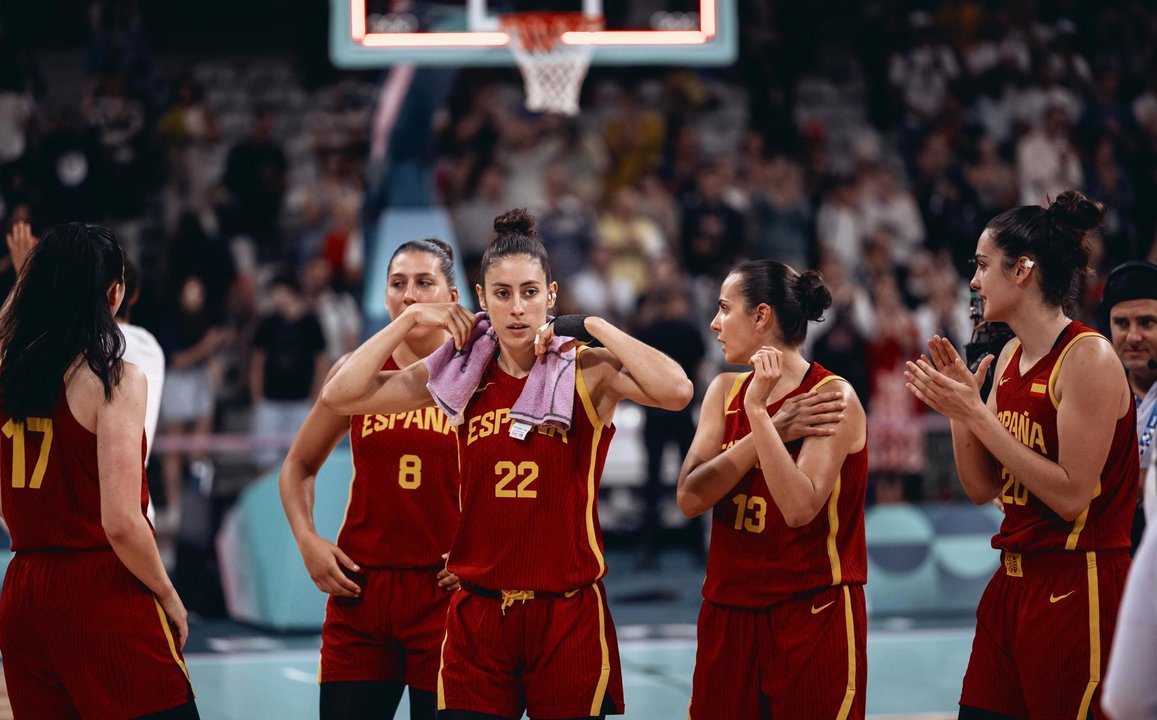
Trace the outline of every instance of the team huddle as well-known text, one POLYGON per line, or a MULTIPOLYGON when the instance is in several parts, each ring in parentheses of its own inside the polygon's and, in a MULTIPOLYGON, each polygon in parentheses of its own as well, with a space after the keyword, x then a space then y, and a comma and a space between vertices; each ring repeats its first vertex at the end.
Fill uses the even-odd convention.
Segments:
MULTIPOLYGON (((450 246, 432 238, 404 243, 390 258, 385 301, 392 322, 336 364, 281 467, 281 500, 304 562, 317 588, 328 595, 319 670, 321 718, 392 717, 408 687, 411 718, 593 718, 625 712, 617 639, 602 580, 606 572, 597 496, 620 401, 678 411, 693 401, 693 384, 676 361, 597 316, 552 315, 559 291, 530 213, 513 209, 497 218, 475 288, 480 314, 463 308, 450 246), (348 433, 354 468, 345 520, 335 543, 317 534, 312 517, 315 478, 327 457, 348 433)), ((1000 503, 1005 519, 993 542, 1002 558, 977 610, 977 629, 960 700, 960 718, 1101 717, 1101 689, 1125 584, 1139 478, 1136 403, 1117 354, 1101 334, 1065 316, 1064 299, 1089 260, 1087 234, 1098 227, 1102 208, 1079 193, 1065 192, 1048 207, 1020 206, 991 220, 978 240, 972 286, 985 301, 985 321, 1007 323, 1016 338, 972 373, 949 341, 935 336, 906 373, 910 393, 949 420, 960 483, 974 503, 1000 503), (986 401, 980 389, 991 365, 995 378, 986 401)), ((181 652, 188 631, 184 608, 166 575, 144 512, 143 375, 121 359, 123 342, 112 318, 124 296, 123 257, 114 237, 99 227, 72 224, 55 228, 32 250, 0 323, 0 503, 15 553, 0 596, 0 651, 15 718, 195 718, 198 714, 181 652)), ((751 369, 717 375, 703 396, 695 437, 679 471, 677 502, 686 516, 712 515, 689 718, 865 718, 867 648, 865 507, 870 439, 864 407, 850 384, 801 353, 809 322, 820 321, 833 300, 820 274, 764 258, 740 263, 723 279, 711 328, 728 363, 751 369)))

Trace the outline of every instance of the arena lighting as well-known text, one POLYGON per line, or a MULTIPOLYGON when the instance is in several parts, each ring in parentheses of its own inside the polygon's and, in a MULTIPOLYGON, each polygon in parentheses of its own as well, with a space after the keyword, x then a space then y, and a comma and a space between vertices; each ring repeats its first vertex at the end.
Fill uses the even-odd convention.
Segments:
MULTIPOLYGON (((509 44, 509 36, 504 32, 371 33, 366 32, 365 0, 351 0, 351 35, 353 40, 366 47, 433 48, 474 47, 500 47, 509 44)), ((702 45, 713 39, 716 33, 715 3, 710 0, 700 0, 700 31, 672 30, 573 32, 562 33, 562 40, 567 43, 590 44, 601 46, 676 45, 702 45)))

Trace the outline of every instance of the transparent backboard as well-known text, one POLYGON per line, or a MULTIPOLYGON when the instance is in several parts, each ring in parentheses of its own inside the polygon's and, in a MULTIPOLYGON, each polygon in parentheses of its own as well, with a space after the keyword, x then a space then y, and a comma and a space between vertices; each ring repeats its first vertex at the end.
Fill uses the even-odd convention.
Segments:
POLYGON ((498 26, 501 14, 515 12, 571 12, 603 17, 602 31, 565 34, 562 41, 594 45, 593 65, 725 65, 734 62, 737 51, 737 21, 735 0, 518 0, 468 0, 431 2, 424 0, 331 0, 331 57, 337 66, 351 68, 378 67, 405 63, 458 66, 511 65, 515 61, 508 47, 511 38, 498 26))

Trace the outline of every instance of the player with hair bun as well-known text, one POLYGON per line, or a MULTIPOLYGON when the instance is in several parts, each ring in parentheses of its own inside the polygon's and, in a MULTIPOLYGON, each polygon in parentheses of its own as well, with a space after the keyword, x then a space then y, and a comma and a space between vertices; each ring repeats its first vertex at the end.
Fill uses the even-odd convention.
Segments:
MULTIPOLYGON (((436 408, 389 414, 337 414, 318 402, 302 425, 279 474, 282 502, 307 570, 320 591, 330 594, 323 629, 319 669, 321 720, 392 717, 407 686, 411 720, 432 720, 435 714, 435 690, 447 606, 456 580, 443 570, 443 556, 449 549, 458 524, 458 472, 455 435, 444 414, 436 408), (335 545, 320 536, 315 529, 312 515, 315 477, 328 456, 347 433, 354 469, 346 515, 335 545)), ((452 248, 440 240, 426 239, 403 243, 389 260, 386 303, 392 326, 410 328, 379 366, 389 371, 412 366, 441 345, 449 335, 442 329, 409 323, 425 304, 457 301, 452 248)), ((332 378, 346 360, 342 358, 329 373, 332 378)))
POLYGON ((698 720, 713 718, 863 718, 865 710, 866 656, 866 617, 863 587, 867 567, 864 520, 867 474, 866 415, 850 384, 800 354, 809 321, 819 321, 832 299, 818 271, 799 272, 777 261, 761 260, 740 264, 723 281, 712 325, 729 363, 751 365, 751 372, 724 372, 713 381, 704 399, 696 435, 679 475, 678 504, 688 518, 712 511, 712 535, 698 626, 698 645, 689 717, 698 720), (799 406, 798 398, 819 398, 819 389, 838 392, 837 398, 810 405, 812 416, 802 422, 785 415, 785 409, 799 406))
POLYGON ((977 505, 1001 499, 1006 515, 992 545, 1001 551, 1002 563, 984 593, 977 611, 977 629, 960 702, 962 719, 1105 717, 1100 705, 1101 684, 1129 564, 1130 531, 1138 484, 1137 443, 1134 400, 1114 349, 1103 336, 1064 313, 1089 260, 1088 234, 1099 226, 1103 208, 1077 191, 1066 191, 1047 207, 1023 206, 1003 212, 989 222, 978 240, 972 285, 984 302, 984 320, 1007 323, 1014 335, 996 359, 995 383, 985 404, 977 389, 994 358, 986 355, 974 376, 947 339, 932 337, 928 355, 908 365, 909 388, 919 399, 950 419, 957 470, 965 491, 977 505))
POLYGON ((486 317, 478 318, 456 303, 422 305, 410 323, 393 323, 358 348, 323 390, 323 400, 338 412, 393 412, 428 407, 436 401, 427 383, 444 377, 434 363, 444 357, 451 381, 472 367, 477 374, 454 389, 462 403, 457 438, 461 477, 461 521, 448 560, 448 569, 461 579, 462 590, 451 597, 438 682, 438 717, 442 720, 502 718, 584 718, 624 712, 617 643, 601 579, 607 570, 597 512, 598 487, 614 427, 612 421, 617 404, 624 399, 672 410, 683 409, 692 397, 692 384, 675 361, 596 316, 567 315, 549 320, 559 286, 551 279, 549 259, 527 210, 511 210, 495 219, 495 233, 481 261, 482 283, 475 286, 486 317), (454 342, 429 360, 398 371, 379 371, 407 328, 417 326, 449 331, 454 342), (569 424, 515 421, 524 400, 550 412, 570 406, 569 424), (548 391, 524 399, 522 391, 545 371, 548 391), (595 338, 603 347, 580 347, 595 338))

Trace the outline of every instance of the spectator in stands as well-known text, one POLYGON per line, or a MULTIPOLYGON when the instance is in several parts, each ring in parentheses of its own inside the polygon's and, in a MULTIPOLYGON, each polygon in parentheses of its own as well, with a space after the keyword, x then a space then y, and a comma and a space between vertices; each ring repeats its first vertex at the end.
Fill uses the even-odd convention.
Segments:
POLYGON ((885 165, 870 174, 866 179, 863 201, 864 220, 868 234, 883 232, 887 234, 892 261, 899 266, 905 266, 914 253, 924 246, 924 227, 918 206, 913 196, 903 185, 900 169, 885 165))
POLYGON ((493 218, 505 211, 509 206, 506 202, 506 172, 498 165, 487 165, 479 174, 476 185, 466 201, 458 205, 453 211, 453 222, 457 244, 461 251, 463 261, 469 276, 471 267, 476 267, 490 239, 493 218))
POLYGON ((595 238, 596 229, 594 212, 579 196, 571 192, 568 166, 560 162, 554 162, 545 169, 544 180, 545 201, 542 209, 536 212, 538 234, 550 256, 553 274, 562 277, 571 277, 582 269, 595 238))
POLYGON ((776 259, 794 268, 812 267, 817 254, 815 246, 815 214, 805 193, 803 171, 799 165, 780 154, 766 162, 758 164, 754 172, 756 184, 753 201, 753 215, 755 226, 755 257, 776 259))
POLYGON ((870 296, 856 280, 845 272, 843 263, 835 256, 827 255, 821 261, 821 275, 832 296, 832 305, 825 315, 825 321, 810 325, 807 340, 806 355, 847 380, 853 387, 867 410, 870 406, 869 384, 867 369, 867 339, 876 333, 876 319, 870 296))
POLYGON ((164 195, 165 215, 165 226, 171 230, 176 227, 179 218, 185 211, 192 211, 205 223, 209 222, 210 201, 209 190, 218 179, 213 173, 212 153, 220 137, 214 109, 205 101, 203 89, 189 76, 182 76, 176 81, 175 101, 161 117, 157 127, 165 146, 167 159, 166 186, 164 195))
POLYGON ((644 108, 641 104, 637 89, 625 86, 622 91, 615 111, 604 127, 604 137, 611 161, 607 184, 608 190, 637 185, 644 175, 659 168, 666 137, 666 128, 664 120, 658 113, 644 108))
POLYGON ((156 516, 158 533, 173 534, 180 526, 184 464, 186 458, 191 462, 203 460, 206 455, 204 444, 212 429, 216 402, 216 392, 222 369, 220 351, 231 341, 232 333, 214 320, 207 306, 206 285, 200 277, 193 275, 184 278, 177 286, 177 294, 172 308, 162 324, 158 339, 166 354, 167 372, 161 401, 160 418, 163 433, 178 442, 182 437, 191 440, 188 451, 174 451, 164 455, 163 472, 165 509, 156 516))
POLYGON ((155 336, 143 327, 131 323, 131 311, 140 298, 140 279, 137 267, 126 258, 124 269, 124 280, 125 292, 124 299, 116 314, 116 320, 125 340, 124 360, 137 366, 145 374, 147 391, 145 419, 146 449, 145 459, 146 465, 152 452, 164 389, 165 373, 165 354, 155 336))
POLYGON ((280 215, 286 189, 288 164, 284 152, 274 137, 277 116, 271 106, 259 106, 255 112, 251 135, 230 149, 226 162, 224 184, 230 195, 234 223, 230 234, 247 235, 255 241, 261 260, 283 260, 284 249, 281 245, 280 215))
POLYGON ((860 274, 867 228, 862 212, 861 191, 856 179, 849 175, 840 175, 832 179, 817 214, 817 236, 823 256, 837 259, 843 266, 843 273, 849 277, 856 277, 860 274))
POLYGON ((332 268, 326 258, 316 258, 307 264, 303 272, 302 286, 308 303, 317 315, 325 339, 327 355, 331 364, 357 347, 361 338, 361 311, 355 298, 335 284, 332 268))
POLYGON ((724 186, 723 179, 715 166, 707 165, 700 168, 695 190, 684 195, 680 200, 682 209, 681 224, 682 253, 686 268, 694 276, 721 278, 747 249, 745 221, 738 211, 725 203, 723 197, 724 186))
POLYGON ((263 318, 257 327, 249 370, 249 383, 254 412, 252 429, 258 446, 254 459, 258 471, 262 472, 279 460, 308 413, 319 391, 329 366, 324 335, 317 317, 310 307, 297 278, 289 273, 280 273, 273 279, 269 292, 273 313, 263 318))
POLYGON ((94 219, 100 216, 101 199, 104 194, 100 181, 101 149, 95 138, 87 131, 76 108, 67 105, 55 107, 47 113, 48 123, 37 151, 32 159, 31 168, 40 196, 39 212, 48 227, 76 218, 94 219))
POLYGON ((1070 141, 1070 118, 1064 107, 1058 104, 1051 104, 1046 107, 1040 126, 1018 141, 1016 156, 1017 171, 1021 190, 1021 203, 1028 205, 1043 205, 1067 189, 1083 186, 1084 179, 1079 155, 1070 141))
POLYGON ((948 46, 936 40, 931 16, 923 12, 913 12, 909 19, 912 36, 912 45, 906 52, 894 54, 889 69, 889 80, 907 112, 906 122, 912 127, 921 127, 938 115, 949 92, 950 83, 960 75, 960 68, 954 55, 948 46))
POLYGON ((146 108, 144 102, 128 93, 124 76, 111 72, 87 87, 82 109, 87 124, 95 135, 101 149, 101 213, 119 221, 115 231, 128 257, 140 260, 140 230, 133 224, 124 222, 138 218, 143 211, 146 191, 146 172, 144 157, 147 142, 146 133, 146 108))
POLYGON ((613 191, 608 210, 599 218, 597 243, 609 250, 612 254, 609 271, 611 277, 624 281, 632 287, 634 295, 639 296, 646 288, 647 269, 652 260, 666 251, 667 243, 658 226, 652 219, 639 211, 639 194, 634 188, 623 187, 613 191))
MULTIPOLYGON (((643 518, 639 548, 639 568, 647 570, 656 568, 658 550, 661 544, 663 498, 670 496, 663 471, 665 450, 673 444, 680 459, 686 456, 695 434, 695 425, 691 405, 681 410, 670 411, 649 407, 644 408, 643 440, 647 457, 643 518)), ((642 299, 643 308, 639 314, 653 318, 638 333, 637 338, 677 361, 686 376, 694 381, 699 375, 700 365, 706 355, 706 348, 698 323, 693 320, 685 282, 673 282, 657 289, 642 299)), ((695 535, 693 547, 700 559, 704 558, 699 523, 692 523, 691 528, 695 535)))

